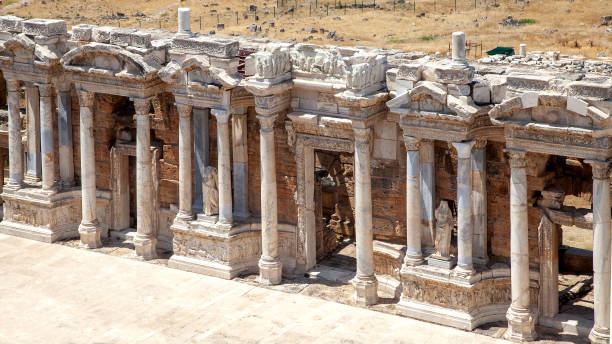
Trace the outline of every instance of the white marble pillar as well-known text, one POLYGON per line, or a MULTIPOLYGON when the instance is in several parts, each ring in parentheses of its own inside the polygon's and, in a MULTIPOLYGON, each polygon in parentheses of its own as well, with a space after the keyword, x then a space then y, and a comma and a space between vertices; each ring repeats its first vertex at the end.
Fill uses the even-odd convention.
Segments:
POLYGON ((511 294, 512 302, 507 312, 508 326, 505 338, 518 341, 529 341, 535 339, 536 334, 534 327, 535 319, 531 311, 530 298, 529 257, 527 201, 526 153, 522 151, 507 150, 510 160, 511 173, 510 184, 510 215, 511 229, 510 238, 511 272, 511 294))
POLYGON ((8 105, 8 125, 9 147, 9 180, 6 188, 18 189, 22 186, 24 177, 23 150, 21 130, 21 121, 19 107, 19 94, 20 84, 19 80, 9 79, 7 82, 7 89, 8 97, 7 101, 8 105))
POLYGON ((469 273, 474 271, 472 245, 473 241, 472 204, 472 173, 471 150, 476 141, 469 141, 465 142, 453 142, 452 145, 456 148, 458 161, 457 166, 457 245, 458 249, 457 270, 462 273, 469 273))
POLYGON ((360 305, 372 305, 377 303, 377 280, 374 274, 373 249, 372 209, 370 160, 371 150, 371 128, 354 127, 355 141, 354 164, 355 204, 355 231, 357 270, 353 283, 355 290, 355 302, 360 305))
POLYGON ((57 89, 58 126, 59 163, 61 184, 63 188, 69 188, 74 186, 74 168, 72 124, 72 116, 71 101, 70 86, 69 82, 64 84, 58 84, 57 89))
POLYGON ((211 114, 216 117, 217 123, 217 130, 218 168, 217 166, 218 174, 219 206, 219 222, 229 224, 231 224, 233 220, 232 199, 231 170, 229 121, 230 112, 226 110, 215 109, 211 109, 211 114))
POLYGON ((42 190, 49 193, 53 193, 57 191, 55 185, 55 153, 54 138, 53 115, 53 86, 50 84, 40 84, 38 85, 40 97, 40 130, 41 144, 42 166, 42 190))
POLYGON ((260 150, 261 172, 261 225, 262 255, 259 261, 259 279, 261 283, 271 285, 279 284, 282 279, 282 266, 279 253, 278 222, 276 171, 276 162, 274 132, 274 122, 277 116, 276 114, 273 115, 257 115, 260 122, 260 150))
POLYGON ((203 208, 202 181, 203 172, 206 167, 209 166, 209 128, 208 124, 209 118, 209 109, 195 108, 192 109, 193 113, 193 130, 194 152, 194 170, 195 174, 194 177, 195 191, 193 203, 193 209, 199 213, 203 208))
POLYGON ((189 34, 191 33, 190 22, 190 8, 183 8, 179 7, 178 10, 178 33, 181 34, 189 34))
POLYGON ((179 211, 176 218, 181 221, 188 221, 193 219, 192 206, 192 149, 193 145, 192 138, 192 130, 191 126, 192 120, 192 106, 188 105, 176 104, 179 116, 179 211))
POLYGON ((452 32, 452 60, 453 64, 460 65, 467 65, 466 52, 466 48, 465 44, 466 40, 464 32, 452 32))
POLYGON ((134 239, 134 243, 136 256, 141 257, 146 260, 157 258, 156 247, 157 242, 153 221, 156 220, 156 212, 153 211, 152 192, 152 174, 150 128, 150 99, 145 99, 137 98, 133 99, 137 129, 136 156, 137 169, 136 174, 136 180, 137 233, 134 239))
POLYGON ((100 235, 102 230, 98 222, 96 210, 96 172, 94 146, 93 109, 95 96, 94 92, 79 91, 80 121, 80 152, 82 207, 82 218, 78 229, 80 236, 81 246, 89 248, 98 248, 102 246, 100 235))
POLYGON ((426 250, 433 250, 435 239, 435 166, 434 140, 422 139, 420 146, 420 153, 421 171, 420 175, 421 207, 421 220, 423 224, 422 243, 426 250))
POLYGON ((407 245, 404 263, 411 266, 418 265, 423 263, 423 257, 421 247, 421 205, 420 180, 420 139, 411 136, 405 135, 403 137, 407 153, 406 166, 406 215, 407 245))
POLYGON ((472 170, 472 195, 473 217, 473 258, 476 263, 485 265, 488 261, 487 242, 487 199, 486 176, 486 145, 487 141, 478 139, 472 150, 471 156, 472 170))
POLYGON ((38 87, 32 83, 26 83, 26 106, 27 126, 26 169, 24 179, 29 183, 38 183, 41 179, 41 156, 40 151, 41 147, 40 140, 40 100, 38 87))
POLYGON ((248 150, 247 127, 247 118, 246 107, 232 111, 232 138, 233 142, 232 146, 233 150, 233 184, 234 206, 234 215, 236 218, 245 219, 249 217, 248 202, 248 150))
POLYGON ((592 165, 593 183, 592 208, 593 212, 593 264, 594 296, 594 326, 589 334, 589 338, 592 343, 608 343, 610 334, 610 304, 611 262, 610 258, 611 240, 611 221, 609 167, 609 162, 605 161, 599 161, 587 160, 586 162, 592 165))

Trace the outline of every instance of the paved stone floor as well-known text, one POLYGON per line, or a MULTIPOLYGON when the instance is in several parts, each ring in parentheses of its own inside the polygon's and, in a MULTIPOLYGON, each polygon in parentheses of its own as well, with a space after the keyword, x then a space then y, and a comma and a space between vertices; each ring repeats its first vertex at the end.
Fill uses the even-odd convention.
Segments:
POLYGON ((475 334, 361 308, 352 307, 299 294, 293 294, 166 268, 162 265, 145 263, 59 245, 47 244, 0 234, 0 343, 245 343, 494 343, 503 341, 475 334))

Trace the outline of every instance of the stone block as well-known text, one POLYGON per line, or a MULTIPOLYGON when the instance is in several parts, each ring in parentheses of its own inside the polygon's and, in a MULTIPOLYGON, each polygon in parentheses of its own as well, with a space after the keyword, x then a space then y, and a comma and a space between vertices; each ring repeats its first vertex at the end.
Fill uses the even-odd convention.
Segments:
POLYGON ((391 140, 396 140, 398 135, 398 127, 395 122, 385 121, 379 121, 373 125, 375 137, 376 138, 391 140))
POLYGON ((100 43, 110 43, 110 39, 111 31, 114 29, 110 27, 94 27, 92 30, 92 37, 93 41, 100 43))
POLYGON ((490 85, 486 82, 476 82, 472 87, 472 98, 476 104, 487 104, 491 103, 491 94, 490 85))
POLYGON ((429 81, 439 82, 445 84, 468 84, 472 81, 474 74, 474 68, 470 67, 463 67, 441 64, 431 64, 424 67, 422 74, 422 79, 429 81))
POLYGON ((149 49, 147 48, 151 48, 151 34, 149 33, 140 32, 136 32, 131 35, 131 41, 130 45, 135 47, 149 49))
POLYGON ((0 31, 7 32, 17 33, 22 32, 23 28, 23 19, 15 16, 1 16, 0 19, 0 31))
POLYGON ((572 96, 568 96, 570 97, 567 97, 567 110, 568 110, 581 115, 586 115, 588 111, 589 104, 586 102, 578 98, 572 96))
POLYGON ((549 88, 549 83, 553 78, 552 76, 542 75, 524 74, 513 73, 507 76, 507 81, 508 87, 513 90, 538 91, 545 90, 549 88))
POLYGON ((378 139, 373 139, 373 150, 372 154, 374 159, 384 159, 395 160, 397 157, 397 146, 398 144, 396 140, 378 139))
POLYGON ((448 94, 456 97, 465 96, 469 96, 471 91, 471 89, 469 85, 461 85, 451 84, 447 86, 447 88, 448 94))
POLYGON ((113 29, 110 33, 110 38, 109 40, 110 44, 113 44, 121 46, 127 46, 131 45, 132 41, 132 34, 136 31, 132 29, 113 29))
POLYGON ((522 94, 520 98, 522 103, 522 108, 525 109, 535 107, 539 104, 538 103, 539 98, 538 93, 534 92, 526 92, 522 94))
POLYGON ((92 37, 93 28, 95 28, 93 26, 86 24, 78 24, 80 25, 73 26, 72 29, 72 34, 71 39, 75 41, 90 41, 92 37))
POLYGON ((30 35, 39 36, 50 36, 66 34, 67 30, 66 22, 64 20, 44 19, 31 19, 23 22, 23 33, 30 35))
POLYGON ((418 64, 403 64, 399 66, 397 76, 397 80, 404 80, 416 82, 421 80, 422 69, 422 65, 418 64))
POLYGON ((239 42, 231 40, 213 39, 206 37, 189 38, 175 37, 172 42, 172 49, 174 50, 205 54, 213 57, 228 58, 238 56, 239 52, 239 42))
POLYGON ((609 82, 603 83, 597 83, 585 81, 577 81, 571 83, 568 87, 568 94, 574 96, 586 98, 593 100, 601 100, 609 98, 611 94, 612 90, 612 86, 609 82))

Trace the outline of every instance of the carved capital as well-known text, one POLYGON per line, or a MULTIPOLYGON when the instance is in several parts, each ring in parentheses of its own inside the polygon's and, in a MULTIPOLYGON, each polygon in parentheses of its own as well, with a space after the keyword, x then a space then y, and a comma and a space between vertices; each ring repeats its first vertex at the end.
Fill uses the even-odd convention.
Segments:
POLYGON ((79 91, 78 94, 80 107, 86 107, 90 108, 94 106, 95 93, 93 92, 83 91, 79 91))
POLYGON ((215 116, 216 119, 218 123, 223 124, 227 124, 229 121, 230 116, 230 112, 226 110, 218 109, 211 109, 210 111, 211 115, 215 116))
POLYGON ((273 115, 257 115, 258 120, 259 118, 260 124, 260 132, 264 133, 273 131, 274 129, 274 123, 277 117, 276 113, 273 115))
POLYGON ((471 151, 476 142, 477 141, 467 141, 465 142, 453 142, 452 145, 455 149, 456 150, 458 159, 467 159, 471 158, 471 151))
POLYGON ((189 118, 191 115, 193 106, 189 105, 180 104, 176 104, 177 111, 179 116, 179 118, 189 118))
POLYGON ((511 149, 505 149, 504 152, 508 153, 510 165, 511 168, 526 168, 527 164, 526 159, 526 152, 524 151, 515 150, 511 149))
POLYGON ((370 128, 355 128, 354 126, 355 148, 358 150, 365 151, 365 150, 369 151, 371 148, 372 136, 372 132, 370 128))
POLYGON ((593 179, 601 180, 608 179, 609 179, 610 169, 610 162, 608 161, 590 160, 586 160, 583 162, 590 164, 592 167, 592 171, 593 179))
POLYGON ((132 100, 134 105, 135 111, 137 116, 140 115, 148 115, 150 111, 151 99, 149 98, 133 98, 132 100))
POLYGON ((421 145, 421 139, 409 135, 403 134, 404 142, 407 151, 416 151, 420 149, 421 145))
POLYGON ((48 98, 43 101, 50 101, 50 99, 49 98, 52 97, 53 93, 53 85, 51 84, 36 84, 39 90, 39 94, 41 98, 48 98))
POLYGON ((15 92, 19 91, 20 87, 20 81, 16 79, 10 79, 6 80, 7 87, 7 91, 10 92, 15 92))
POLYGON ((474 149, 482 149, 486 147, 487 141, 487 140, 482 138, 479 138, 475 139, 475 144, 473 148, 474 149))

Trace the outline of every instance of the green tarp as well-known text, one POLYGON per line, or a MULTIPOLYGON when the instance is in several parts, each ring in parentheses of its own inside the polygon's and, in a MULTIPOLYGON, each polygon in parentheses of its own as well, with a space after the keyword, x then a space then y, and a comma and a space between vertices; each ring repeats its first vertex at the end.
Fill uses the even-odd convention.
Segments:
POLYGON ((488 51, 487 52, 488 55, 498 55, 503 54, 501 55, 511 56, 515 54, 514 49, 510 47, 497 47, 493 49, 488 51))

